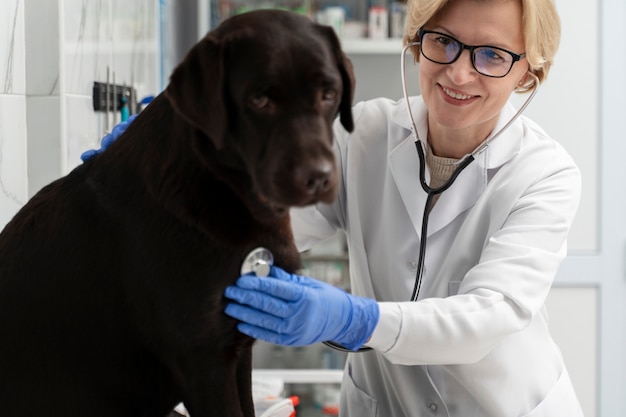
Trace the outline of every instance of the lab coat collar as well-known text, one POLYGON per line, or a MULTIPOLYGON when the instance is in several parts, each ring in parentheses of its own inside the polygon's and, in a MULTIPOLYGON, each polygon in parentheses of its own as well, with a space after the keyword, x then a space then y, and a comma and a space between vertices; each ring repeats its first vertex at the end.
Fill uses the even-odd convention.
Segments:
MULTIPOLYGON (((518 120, 483 150, 475 159, 459 176, 451 187, 441 195, 435 209, 431 212, 427 235, 433 234, 448 224, 459 215, 474 205, 486 186, 489 178, 489 170, 498 168, 509 160, 518 152, 521 145, 522 125, 518 120)), ((421 237, 422 218, 427 196, 419 183, 419 160, 415 146, 415 136, 411 134, 412 128, 410 118, 407 113, 405 105, 400 105, 390 114, 392 122, 406 129, 407 137, 389 152, 388 158, 392 174, 417 234, 421 237)), ((418 134, 422 138, 427 138, 427 109, 421 97, 412 97, 411 102, 418 134)), ((494 133, 501 129, 515 113, 515 109, 510 103, 503 108, 494 133)), ((430 174, 426 169, 426 181, 430 183, 430 174)))
MULTIPOLYGON (((523 126, 518 118, 504 133, 488 144, 488 146, 483 152, 488 150, 488 158, 484 161, 489 165, 485 165, 485 169, 496 169, 508 161, 519 152, 523 135, 523 126)), ((428 135, 427 110, 426 106, 421 96, 410 97, 415 122, 418 132, 418 136, 425 142, 428 135)), ((412 132, 413 128, 406 107, 404 99, 401 99, 391 114, 390 118, 392 122, 412 132)), ((517 109, 508 101, 502 109, 497 123, 494 129, 487 139, 489 141, 504 127, 515 114, 517 109)))
MULTIPOLYGON (((488 155, 485 168, 490 169, 494 169, 498 168, 507 162, 519 152, 522 144, 523 130, 523 123, 518 119, 497 138, 490 142, 485 150, 488 151, 488 155)), ((502 109, 497 124, 486 141, 490 141, 515 115, 517 110, 509 101, 502 109)))

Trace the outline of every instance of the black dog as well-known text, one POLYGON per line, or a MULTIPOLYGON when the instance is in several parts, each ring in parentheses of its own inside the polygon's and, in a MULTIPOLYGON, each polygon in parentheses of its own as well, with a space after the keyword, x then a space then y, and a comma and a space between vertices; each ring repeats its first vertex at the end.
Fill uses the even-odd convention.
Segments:
POLYGON ((251 394, 251 349, 253 340, 236 331, 236 322, 224 314, 223 290, 237 279, 244 256, 257 245, 271 249, 278 265, 292 272, 299 267, 299 256, 293 243, 287 208, 332 201, 336 193, 337 169, 332 149, 332 121, 339 114, 345 128, 351 130, 352 71, 332 30, 293 13, 272 11, 246 13, 226 21, 197 44, 175 70, 164 93, 157 97, 110 148, 41 190, 21 209, 0 236, 0 415, 15 417, 165 417, 181 401, 192 416, 254 416, 251 394))

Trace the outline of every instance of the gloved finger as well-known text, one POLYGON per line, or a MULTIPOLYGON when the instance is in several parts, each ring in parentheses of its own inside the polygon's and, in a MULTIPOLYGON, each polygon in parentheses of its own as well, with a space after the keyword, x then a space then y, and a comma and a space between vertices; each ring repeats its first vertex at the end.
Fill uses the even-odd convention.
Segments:
POLYGON ((271 276, 280 280, 285 281, 291 281, 292 279, 292 275, 281 268, 271 264, 269 276, 271 276))
POLYGON ((281 268, 273 265, 270 269, 269 277, 272 277, 284 282, 288 282, 297 284, 301 284, 307 277, 302 277, 295 274, 291 274, 287 272, 281 268))
POLYGON ((92 150, 88 150, 82 153, 80 157, 83 162, 85 162, 94 156, 98 153, 96 150, 90 149, 92 150))
POLYGON ((233 300, 241 304, 249 306, 258 311, 270 314, 276 317, 284 318, 289 317, 293 314, 294 305, 279 298, 274 297, 270 294, 260 292, 237 287, 238 286, 228 286, 223 294, 228 298, 233 300))
POLYGON ((114 134, 108 134, 104 136, 101 141, 101 148, 100 150, 101 152, 106 149, 115 141, 116 137, 114 134))
POLYGON ((138 114, 135 114, 131 116, 125 121, 121 122, 114 126, 112 130, 110 135, 111 137, 111 141, 115 140, 116 139, 123 134, 130 124, 135 118, 138 114))
POLYGON ((283 319, 249 307, 244 305, 234 303, 230 303, 226 307, 224 311, 229 316, 249 325, 265 329, 276 332, 283 327, 283 319))
POLYGON ((236 285, 238 287, 244 289, 252 290, 265 293, 277 298, 287 301, 296 301, 302 298, 304 289, 300 284, 289 281, 282 281, 272 276, 264 277, 260 277, 248 275, 243 275, 237 280, 236 285))
POLYGON ((273 277, 282 281, 289 282, 299 285, 313 286, 317 286, 324 283, 315 279, 305 276, 300 276, 295 274, 291 274, 276 266, 271 266, 269 277, 273 277))

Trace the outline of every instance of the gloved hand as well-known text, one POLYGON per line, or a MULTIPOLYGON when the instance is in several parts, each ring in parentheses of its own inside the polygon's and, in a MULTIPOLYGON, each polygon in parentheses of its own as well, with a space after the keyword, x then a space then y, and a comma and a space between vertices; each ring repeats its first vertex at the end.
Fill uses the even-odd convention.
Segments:
POLYGON ((136 117, 139 114, 132 114, 127 120, 116 125, 109 134, 105 135, 101 141, 100 148, 96 150, 92 149, 85 152, 81 154, 81 160, 84 162, 107 149, 114 141, 122 135, 130 124, 136 117))
POLYGON ((332 341, 352 350, 357 350, 369 339, 379 319, 379 307, 375 300, 351 295, 333 286, 311 278, 290 274, 277 267, 273 266, 268 277, 258 277, 252 274, 243 275, 237 280, 236 285, 227 287, 225 293, 226 297, 237 302, 228 304, 225 310, 226 314, 242 322, 238 325, 239 331, 252 337, 276 344, 295 346, 302 346, 324 341, 332 341))

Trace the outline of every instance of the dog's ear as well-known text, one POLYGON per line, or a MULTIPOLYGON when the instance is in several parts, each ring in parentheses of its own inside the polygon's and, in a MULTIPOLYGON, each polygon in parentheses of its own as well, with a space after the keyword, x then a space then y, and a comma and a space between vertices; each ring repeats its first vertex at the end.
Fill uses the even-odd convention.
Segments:
POLYGON ((224 78, 222 60, 222 46, 220 42, 209 34, 198 43, 189 51, 184 59, 174 70, 170 78, 169 84, 165 90, 165 94, 177 112, 190 123, 195 126, 207 135, 218 149, 222 148, 227 128, 227 123, 223 89, 224 78))
POLYGON ((347 131, 351 133, 354 129, 354 125, 352 111, 352 106, 354 97, 355 83, 356 83, 354 73, 353 66, 351 60, 347 57, 343 51, 339 50, 339 68, 341 73, 343 84, 343 91, 340 106, 340 119, 342 124, 347 131))
POLYGON ((353 66, 351 61, 343 51, 339 40, 334 30, 327 26, 320 26, 319 27, 329 41, 335 57, 337 65, 342 77, 343 89, 339 110, 340 120, 342 124, 347 131, 352 132, 354 128, 352 109, 356 81, 354 74, 353 66))

